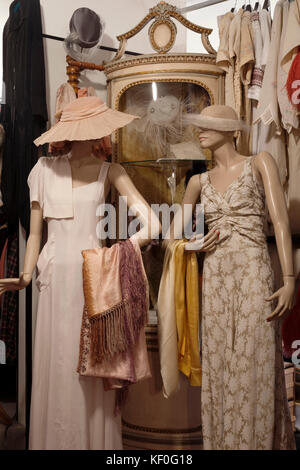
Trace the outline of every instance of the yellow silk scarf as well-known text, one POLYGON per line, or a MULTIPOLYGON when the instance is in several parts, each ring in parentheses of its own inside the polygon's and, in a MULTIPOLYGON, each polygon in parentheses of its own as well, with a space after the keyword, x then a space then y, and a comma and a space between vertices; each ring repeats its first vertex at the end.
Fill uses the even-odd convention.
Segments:
POLYGON ((201 386, 201 368, 200 357, 199 334, 199 280, 197 256, 193 253, 184 250, 186 241, 182 240, 176 244, 174 253, 175 274, 174 297, 177 329, 178 351, 178 368, 189 380, 191 386, 201 386))

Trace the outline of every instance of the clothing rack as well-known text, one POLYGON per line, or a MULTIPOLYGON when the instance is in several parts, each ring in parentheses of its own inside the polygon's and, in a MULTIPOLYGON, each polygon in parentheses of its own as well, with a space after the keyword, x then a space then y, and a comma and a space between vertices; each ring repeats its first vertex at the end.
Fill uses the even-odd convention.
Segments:
POLYGON ((220 3, 227 2, 231 0, 209 0, 193 5, 179 9, 180 13, 186 13, 192 11, 193 11, 207 7, 213 5, 220 3))
MULTIPOLYGON (((64 38, 62 37, 45 34, 42 34, 42 38, 43 37, 47 39, 50 39, 62 42, 64 41, 64 38)), ((111 47, 103 46, 99 46, 96 48, 108 51, 117 52, 118 50, 118 49, 111 47)), ((132 51, 125 51, 125 54, 136 56, 141 55, 140 53, 132 51)), ((226 1, 228 0, 224 0, 226 1)))
MULTIPOLYGON (((206 0, 206 1, 192 5, 179 9, 179 10, 181 14, 189 12, 194 11, 210 6, 220 3, 231 1, 232 0, 206 0)), ((263 8, 267 8, 269 5, 269 0, 265 0, 263 6, 263 8)), ((245 4, 246 2, 250 4, 250 0, 245 0, 245 4)), ((235 5, 236 7, 237 0, 236 0, 235 5)))

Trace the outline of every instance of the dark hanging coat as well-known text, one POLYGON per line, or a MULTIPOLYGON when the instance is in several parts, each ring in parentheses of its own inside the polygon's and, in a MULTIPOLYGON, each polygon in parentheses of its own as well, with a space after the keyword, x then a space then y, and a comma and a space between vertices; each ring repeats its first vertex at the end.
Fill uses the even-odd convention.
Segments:
POLYGON ((17 228, 19 218, 22 225, 28 232, 30 208, 27 181, 28 174, 38 159, 38 150, 33 143, 34 139, 40 135, 46 129, 47 116, 44 57, 40 4, 39 0, 14 0, 10 6, 9 18, 4 28, 3 35, 3 78, 5 85, 5 95, 8 118, 5 123, 6 131, 6 143, 4 151, 1 188, 5 209, 8 219, 10 232, 17 228))

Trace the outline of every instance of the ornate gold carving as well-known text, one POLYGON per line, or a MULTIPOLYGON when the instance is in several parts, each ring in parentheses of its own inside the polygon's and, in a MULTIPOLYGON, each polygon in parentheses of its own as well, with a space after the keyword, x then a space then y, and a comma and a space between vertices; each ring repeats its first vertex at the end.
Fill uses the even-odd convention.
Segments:
POLYGON ((212 104, 214 104, 214 98, 212 90, 204 83, 199 80, 193 79, 181 78, 183 79, 163 78, 156 78, 154 79, 149 79, 138 81, 133 82, 125 86, 118 94, 115 101, 115 109, 117 109, 118 111, 119 102, 122 95, 130 88, 137 85, 145 83, 152 83, 153 81, 158 82, 165 82, 169 83, 173 82, 180 83, 193 83, 204 88, 208 93, 210 97, 211 103, 212 104))
POLYGON ((159 19, 153 23, 149 29, 149 36, 151 44, 154 50, 155 50, 160 54, 166 53, 167 52, 171 49, 174 44, 177 32, 177 30, 175 24, 171 21, 167 19, 159 19), (155 38, 155 32, 158 27, 163 24, 167 26, 169 28, 171 36, 169 41, 163 46, 160 46, 156 43, 155 38))
POLYGON ((170 21, 170 17, 174 18, 187 28, 201 35, 202 42, 207 52, 211 53, 215 55, 217 53, 211 45, 208 39, 208 35, 212 33, 212 29, 203 27, 195 24, 186 19, 185 17, 180 14, 176 7, 165 2, 160 2, 159 4, 149 10, 149 12, 139 24, 132 29, 126 33, 117 36, 117 39, 121 42, 116 56, 111 60, 114 61, 118 60, 124 55, 127 40, 129 39, 141 31, 152 19, 156 18, 156 20, 170 21))
POLYGON ((201 73, 199 70, 193 69, 162 69, 158 70, 152 70, 140 72, 131 73, 122 75, 109 79, 107 79, 107 83, 117 78, 121 78, 123 79, 128 77, 144 75, 159 74, 172 73, 176 74, 180 73, 189 74, 195 74, 199 75, 200 72, 202 76, 205 75, 210 75, 218 77, 222 76, 223 75, 222 71, 221 73, 216 71, 206 71, 201 73))
POLYGON ((202 33, 201 37, 202 43, 205 48, 207 52, 216 56, 217 52, 213 47, 210 42, 208 35, 208 33, 202 33))
POLYGON ((203 431, 202 430, 202 426, 200 425, 196 427, 192 428, 182 429, 166 429, 147 427, 131 424, 126 421, 122 418, 122 424, 128 428, 133 430, 147 433, 162 434, 189 434, 199 432, 203 431))
POLYGON ((106 63, 104 71, 106 76, 115 71, 131 67, 150 64, 171 63, 208 63, 213 65, 217 64, 214 56, 205 54, 183 54, 173 55, 169 55, 158 55, 142 56, 137 58, 118 61, 120 62, 106 63))

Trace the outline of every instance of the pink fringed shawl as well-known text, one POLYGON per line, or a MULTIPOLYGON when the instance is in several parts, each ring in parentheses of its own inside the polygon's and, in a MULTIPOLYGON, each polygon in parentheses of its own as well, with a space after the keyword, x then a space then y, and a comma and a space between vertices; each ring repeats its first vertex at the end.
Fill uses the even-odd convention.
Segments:
POLYGON ((105 389, 120 388, 151 376, 147 353, 144 327, 147 321, 149 303, 148 296, 148 284, 138 243, 134 240, 128 240, 117 243, 110 248, 105 247, 92 249, 83 251, 83 282, 85 305, 82 321, 79 359, 77 371, 81 375, 100 377, 104 379, 105 389))

